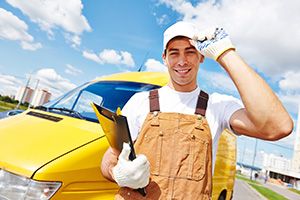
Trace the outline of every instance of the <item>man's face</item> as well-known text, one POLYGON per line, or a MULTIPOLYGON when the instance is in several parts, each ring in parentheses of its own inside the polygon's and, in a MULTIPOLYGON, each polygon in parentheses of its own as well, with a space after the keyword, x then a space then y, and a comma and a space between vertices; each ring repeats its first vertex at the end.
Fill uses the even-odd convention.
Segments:
POLYGON ((199 67, 199 64, 203 62, 203 56, 196 50, 194 46, 190 44, 189 38, 183 37, 179 37, 173 39, 168 43, 167 48, 163 57, 164 63, 167 65, 171 80, 170 85, 172 87, 178 91, 191 91, 195 89, 197 85, 197 75, 199 67))

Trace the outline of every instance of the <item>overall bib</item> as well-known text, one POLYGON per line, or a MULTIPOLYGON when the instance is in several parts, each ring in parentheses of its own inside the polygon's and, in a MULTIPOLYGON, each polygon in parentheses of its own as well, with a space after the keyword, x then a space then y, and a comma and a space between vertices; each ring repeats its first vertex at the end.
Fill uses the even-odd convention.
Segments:
POLYGON ((135 190, 125 187, 120 189, 114 199, 121 200, 133 200, 137 199, 141 200, 145 199, 150 200, 179 200, 183 199, 190 200, 202 200, 211 199, 212 185, 212 139, 209 127, 205 115, 207 106, 208 96, 205 92, 201 91, 198 98, 195 115, 182 114, 178 113, 168 113, 160 112, 158 93, 157 89, 150 92, 150 112, 147 116, 142 128, 134 145, 137 153, 146 155, 150 163, 151 176, 149 185, 146 188, 147 195, 144 197, 135 190))

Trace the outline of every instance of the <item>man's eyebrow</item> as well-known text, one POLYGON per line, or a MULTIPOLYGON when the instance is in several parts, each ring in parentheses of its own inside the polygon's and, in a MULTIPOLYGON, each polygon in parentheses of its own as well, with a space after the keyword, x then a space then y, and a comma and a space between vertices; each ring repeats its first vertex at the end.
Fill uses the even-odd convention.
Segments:
MULTIPOLYGON (((190 50, 195 50, 197 49, 193 46, 188 46, 190 47, 187 47, 184 49, 185 51, 190 50)), ((168 49, 168 52, 177 51, 179 51, 179 48, 173 48, 175 47, 168 49)))
POLYGON ((197 49, 193 46, 192 46, 185 48, 185 50, 195 50, 197 49))
POLYGON ((172 48, 168 49, 168 51, 179 51, 179 49, 177 48, 172 48))

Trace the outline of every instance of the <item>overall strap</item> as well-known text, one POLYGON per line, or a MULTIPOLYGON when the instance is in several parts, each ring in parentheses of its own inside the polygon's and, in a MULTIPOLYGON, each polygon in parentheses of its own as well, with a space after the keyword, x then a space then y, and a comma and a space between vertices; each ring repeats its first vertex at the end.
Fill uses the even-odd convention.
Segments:
POLYGON ((207 107, 207 103, 209 98, 209 95, 205 92, 201 90, 199 94, 196 108, 195 114, 199 114, 203 116, 205 116, 206 111, 207 107))
POLYGON ((150 106, 150 112, 159 111, 160 111, 159 99, 158 90, 151 90, 149 94, 150 106))

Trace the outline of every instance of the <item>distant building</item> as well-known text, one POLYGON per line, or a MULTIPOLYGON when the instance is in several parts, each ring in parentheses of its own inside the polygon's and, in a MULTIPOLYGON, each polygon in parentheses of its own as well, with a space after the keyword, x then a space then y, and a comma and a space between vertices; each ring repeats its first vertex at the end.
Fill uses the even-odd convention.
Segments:
POLYGON ((298 118, 296 126, 296 134, 294 147, 293 158, 294 159, 290 160, 281 156, 277 156, 270 154, 265 154, 264 159, 263 166, 265 170, 267 170, 270 178, 279 179, 285 183, 290 184, 291 184, 296 188, 300 190, 300 105, 299 103, 298 114, 298 118))
POLYGON ((291 160, 286 158, 282 156, 278 156, 271 154, 266 154, 265 152, 263 160, 263 164, 264 168, 274 168, 281 171, 287 171, 291 169, 291 160))
POLYGON ((297 172, 292 169, 292 161, 289 159, 285 158, 282 156, 278 156, 271 154, 265 154, 264 157, 263 162, 263 166, 264 170, 268 172, 269 178, 278 179, 287 184, 292 184, 294 187, 299 188, 300 186, 300 173, 297 172))
POLYGON ((17 92, 16 97, 15 95, 15 100, 22 101, 21 103, 28 102, 26 103, 30 103, 32 99, 33 91, 34 90, 29 87, 20 87, 17 92))
POLYGON ((33 98, 31 102, 31 106, 36 107, 48 102, 49 101, 51 97, 51 93, 46 90, 37 89, 34 93, 34 94, 33 98))

